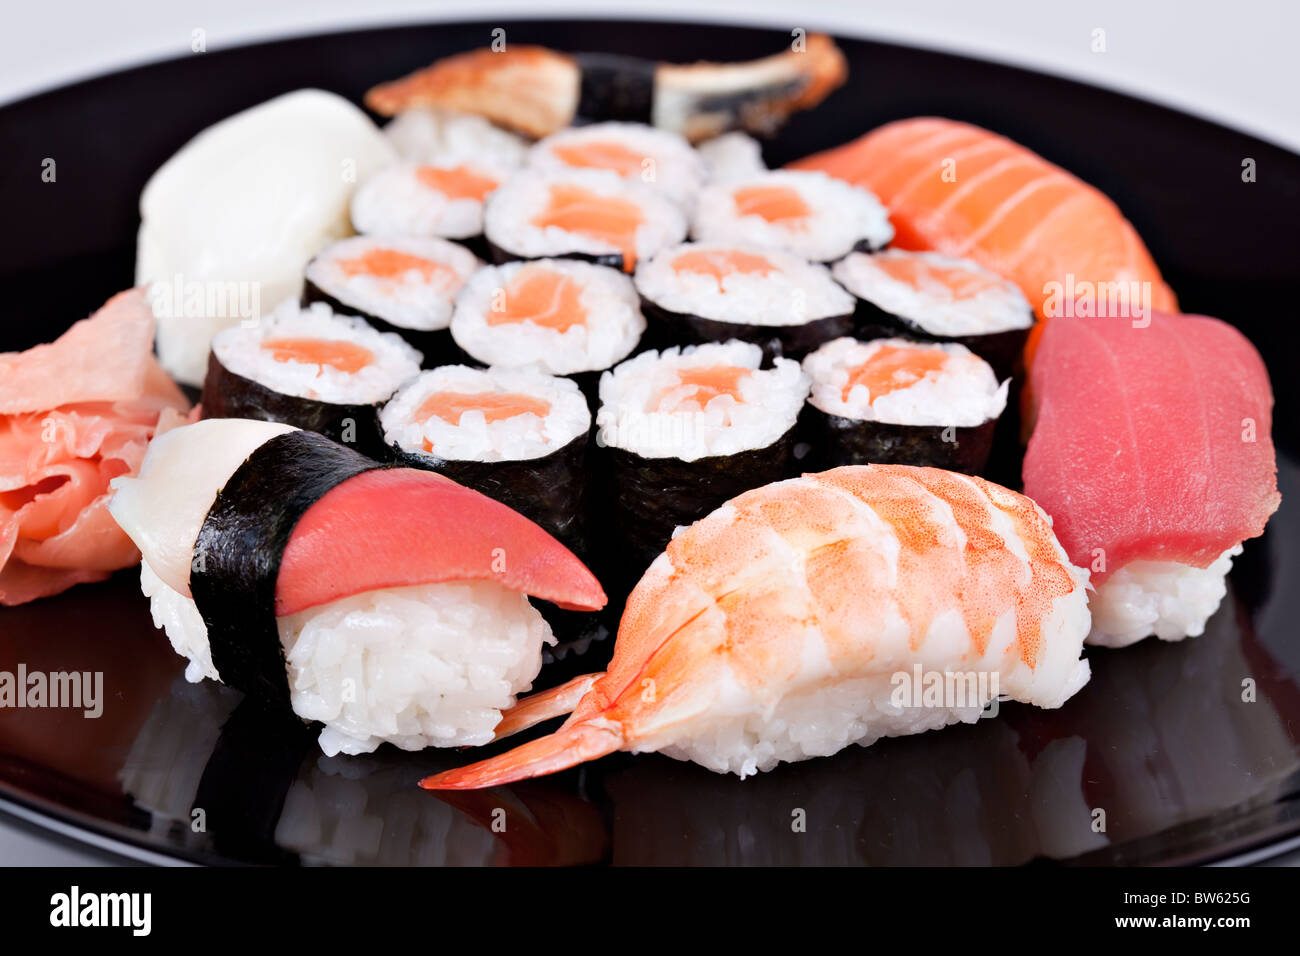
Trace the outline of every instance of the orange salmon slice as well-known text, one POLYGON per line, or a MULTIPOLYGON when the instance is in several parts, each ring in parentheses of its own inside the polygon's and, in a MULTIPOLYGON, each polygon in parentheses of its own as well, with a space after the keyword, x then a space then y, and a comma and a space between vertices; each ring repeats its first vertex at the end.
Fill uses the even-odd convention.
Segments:
POLYGON ((747 368, 723 365, 679 369, 677 373, 678 384, 663 390, 652 404, 651 411, 655 411, 668 393, 684 386, 694 388, 689 400, 696 401, 702 409, 713 399, 722 395, 729 395, 739 402, 742 401, 739 391, 741 382, 751 374, 752 370, 747 368))
POLYGON ((489 326, 523 322, 528 322, 563 333, 573 326, 586 324, 587 313, 581 302, 582 285, 571 277, 554 270, 538 266, 529 266, 522 269, 503 290, 503 310, 487 312, 486 321, 489 326))
POLYGON ((734 274, 749 274, 768 275, 779 270, 766 257, 735 250, 716 251, 700 250, 692 250, 678 256, 671 264, 675 273, 688 272, 711 276, 717 281, 721 290, 723 277, 734 274))
POLYGON ((263 350, 269 352, 275 361, 329 366, 345 373, 353 374, 368 366, 374 359, 373 353, 364 347, 345 341, 286 337, 265 340, 260 344, 263 350))
POLYGON ((498 392, 483 392, 469 393, 450 391, 439 391, 430 395, 418 408, 415 417, 420 423, 434 417, 456 426, 465 412, 476 410, 482 411, 488 424, 530 413, 544 418, 551 410, 550 402, 522 393, 498 392))
POLYGON ((936 266, 910 256, 881 256, 874 260, 876 265, 893 279, 903 282, 918 290, 931 283, 939 283, 951 293, 953 299, 971 298, 986 290, 997 287, 1001 282, 994 277, 968 269, 936 266))
POLYGON ((366 275, 381 279, 397 279, 412 271, 418 272, 425 281, 430 280, 436 275, 446 275, 453 279, 457 278, 453 269, 440 263, 398 250, 381 248, 371 250, 357 257, 339 260, 337 264, 344 274, 350 277, 366 275))
POLYGON ((417 180, 424 186, 442 193, 450 199, 472 199, 481 201, 499 186, 498 180, 478 173, 466 166, 448 167, 422 166, 416 169, 417 180))
POLYGON ((902 347, 885 345, 880 347, 866 362, 850 371, 849 380, 842 392, 843 400, 847 401, 853 388, 858 385, 865 386, 872 401, 889 393, 910 387, 928 375, 941 370, 947 360, 947 355, 939 350, 902 347))
POLYGON ((813 212, 796 189, 788 186, 776 186, 767 185, 744 187, 733 191, 733 200, 740 215, 757 215, 769 222, 788 222, 806 219, 813 212))
POLYGON ((612 170, 623 176, 631 176, 640 172, 647 157, 632 150, 619 143, 610 141, 593 141, 579 144, 559 145, 552 148, 552 152, 557 158, 568 166, 582 168, 594 168, 612 170))
POLYGON ((635 203, 621 198, 604 196, 582 187, 570 184, 555 184, 550 187, 548 207, 531 221, 540 228, 554 227, 593 238, 616 246, 622 254, 625 271, 632 272, 635 267, 635 233, 643 221, 641 210, 635 203))

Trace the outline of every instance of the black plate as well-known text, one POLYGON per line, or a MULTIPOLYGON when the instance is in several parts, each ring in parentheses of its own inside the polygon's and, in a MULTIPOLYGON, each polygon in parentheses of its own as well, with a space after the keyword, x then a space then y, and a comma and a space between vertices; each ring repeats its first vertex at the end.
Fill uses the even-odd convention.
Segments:
MULTIPOLYGON (((1088 863, 1182 863, 1241 857, 1300 835, 1300 646, 1294 630, 1300 615, 1300 464, 1300 376, 1295 375, 1295 295, 1300 249, 1300 157, 1251 137, 1134 99, 1063 80, 952 56, 848 39, 851 82, 818 110, 796 117, 766 151, 773 165, 843 141, 884 121, 928 112, 969 120, 1009 135, 1110 193, 1143 234, 1186 310, 1218 315, 1237 324, 1259 345, 1274 379, 1283 508, 1233 568, 1230 594, 1202 637, 1175 645, 1150 640, 1123 651, 1090 650, 1093 682, 1058 712, 1004 704, 1001 717, 788 766, 743 782, 658 756, 619 755, 543 780, 477 794, 441 797, 417 790, 414 782, 449 759, 435 751, 407 755, 389 748, 365 758, 323 758, 300 727, 258 713, 221 686, 188 684, 164 637, 153 629, 133 572, 0 614, 0 670, 103 670, 107 709, 97 721, 66 711, 0 711, 0 796, 13 813, 129 851, 200 861, 339 863, 1019 863, 1040 859, 1088 863), (1257 182, 1240 178, 1245 158, 1256 160, 1257 182)), ((151 65, 54 91, 0 109, 0 205, 8 220, 0 235, 0 350, 44 342, 132 281, 137 196, 150 173, 193 134, 222 117, 293 88, 317 85, 358 101, 367 88, 446 54, 488 44, 497 21, 378 30, 283 41, 151 65), (57 182, 40 179, 46 157, 57 161, 57 182)), ((509 41, 680 60, 758 57, 781 47, 787 33, 695 24, 551 21, 505 24, 509 41)))

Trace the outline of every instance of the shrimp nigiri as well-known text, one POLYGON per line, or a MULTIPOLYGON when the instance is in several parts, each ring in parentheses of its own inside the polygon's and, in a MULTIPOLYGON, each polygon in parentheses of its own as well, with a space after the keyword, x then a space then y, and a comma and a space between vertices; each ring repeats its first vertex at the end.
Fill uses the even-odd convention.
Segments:
POLYGON ((1058 707, 1089 679, 1088 663, 1079 658, 1090 621, 1085 592, 1088 572, 1071 564, 1042 511, 1030 499, 978 478, 932 468, 870 465, 844 467, 768 485, 740 495, 680 533, 656 559, 627 600, 610 669, 527 698, 506 713, 496 732, 500 738, 571 710, 569 718, 556 732, 484 761, 431 776, 421 783, 427 789, 474 789, 549 773, 620 750, 655 751, 743 777, 785 762, 831 754, 847 746, 978 719, 989 699, 1005 697, 1049 708, 1058 707))

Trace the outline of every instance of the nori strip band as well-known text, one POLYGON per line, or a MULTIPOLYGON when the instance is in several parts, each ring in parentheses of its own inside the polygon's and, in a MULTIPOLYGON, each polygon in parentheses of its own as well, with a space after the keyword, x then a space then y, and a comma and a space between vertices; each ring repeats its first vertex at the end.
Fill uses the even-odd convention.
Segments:
POLYGON ((451 364, 473 364, 455 342, 449 329, 425 330, 408 328, 396 325, 381 316, 370 313, 347 303, 327 293, 309 279, 305 279, 301 303, 305 307, 317 302, 326 303, 336 314, 356 316, 363 319, 378 331, 395 333, 423 355, 423 367, 429 367, 451 364))
POLYGON ((586 561, 588 550, 588 433, 583 433, 559 449, 539 458, 497 461, 451 460, 432 454, 391 445, 396 461, 402 465, 436 472, 505 504, 536 523, 586 561))
POLYGON ((383 443, 377 420, 378 409, 382 403, 361 405, 329 403, 285 394, 229 370, 220 362, 215 352, 210 352, 208 369, 201 395, 203 419, 238 418, 283 423, 323 435, 334 442, 351 447, 366 455, 382 455, 383 443))
POLYGON ((580 68, 580 84, 579 99, 574 118, 574 125, 599 121, 619 121, 651 124, 657 63, 639 58, 610 54, 588 53, 575 55, 574 60, 580 68))
POLYGON ((490 239, 485 238, 490 260, 493 264, 500 265, 516 261, 526 261, 541 258, 552 258, 571 259, 609 267, 625 272, 623 254, 619 253, 595 254, 576 252, 549 253, 543 256, 534 257, 521 255, 498 245, 490 239))
POLYGON ((258 447, 223 486, 202 524, 195 544, 191 583, 194 601, 207 628, 212 662, 223 682, 267 702, 288 705, 290 699, 284 653, 277 630, 275 608, 276 583, 283 554, 296 523, 311 506, 335 486, 359 474, 385 466, 311 431, 294 431, 275 436, 258 447))
POLYGON ((918 341, 961 344, 988 363, 999 380, 1015 377, 1022 369, 1022 354, 1032 326, 985 334, 961 336, 946 336, 930 333, 910 319, 887 312, 870 302, 859 299, 855 319, 856 337, 864 341, 877 338, 898 336, 918 341))
POLYGON ((647 319, 646 347, 660 349, 670 346, 724 342, 733 339, 759 345, 763 351, 765 367, 769 367, 774 358, 783 357, 798 360, 828 341, 853 334, 856 326, 854 313, 815 319, 801 324, 782 326, 758 325, 720 321, 669 310, 642 296, 642 311, 647 319))
POLYGON ((813 461, 804 461, 805 468, 822 470, 842 465, 856 465, 873 463, 930 466, 972 475, 981 475, 988 462, 998 419, 991 419, 976 426, 963 427, 951 426, 909 425, 854 419, 827 414, 808 403, 802 415, 801 432, 812 447, 813 461))
POLYGON ((624 553, 620 557, 631 562, 624 570, 639 576, 668 543, 676 526, 693 523, 740 493, 791 476, 795 470, 793 452, 797 425, 767 446, 730 455, 711 456, 688 462, 677 458, 648 458, 624 449, 607 446, 614 526, 624 553))

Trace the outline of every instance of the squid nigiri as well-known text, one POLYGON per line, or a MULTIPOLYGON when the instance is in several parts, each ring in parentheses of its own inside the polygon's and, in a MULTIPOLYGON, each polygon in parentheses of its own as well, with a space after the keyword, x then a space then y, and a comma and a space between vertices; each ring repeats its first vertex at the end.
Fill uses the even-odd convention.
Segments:
POLYGON ((476 789, 549 773, 617 751, 655 751, 743 777, 791 761, 833 753, 847 746, 976 720, 994 694, 1054 709, 1086 683, 1090 667, 1080 656, 1090 619, 1085 594, 1087 572, 1071 564, 1043 513, 1030 499, 981 479, 932 468, 868 465, 849 466, 768 485, 740 495, 680 533, 656 559, 627 600, 610 669, 525 699, 502 718, 498 738, 569 711, 569 718, 556 732, 479 763, 433 775, 421 783, 426 789, 476 789), (905 684, 917 678, 934 688, 934 678, 992 678, 964 700, 944 692, 922 697, 905 684))

